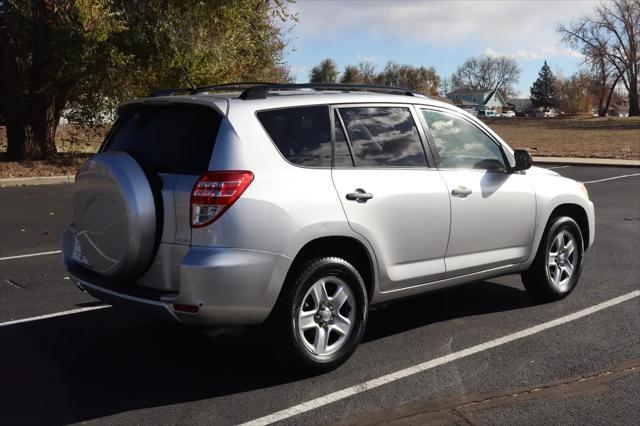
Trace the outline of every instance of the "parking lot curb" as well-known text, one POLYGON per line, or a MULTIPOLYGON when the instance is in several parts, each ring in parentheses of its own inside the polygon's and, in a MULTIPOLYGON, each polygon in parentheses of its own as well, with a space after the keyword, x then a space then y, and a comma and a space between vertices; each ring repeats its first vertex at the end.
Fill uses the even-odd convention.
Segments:
POLYGON ((598 166, 634 167, 640 167, 640 160, 605 159, 601 158, 587 158, 565 157, 552 157, 536 156, 534 159, 534 164, 550 164, 573 165, 598 166))
POLYGON ((25 186, 46 185, 53 184, 70 183, 74 183, 75 179, 75 175, 67 175, 65 176, 42 176, 36 177, 14 178, 8 178, 0 179, 0 188, 9 187, 25 186))

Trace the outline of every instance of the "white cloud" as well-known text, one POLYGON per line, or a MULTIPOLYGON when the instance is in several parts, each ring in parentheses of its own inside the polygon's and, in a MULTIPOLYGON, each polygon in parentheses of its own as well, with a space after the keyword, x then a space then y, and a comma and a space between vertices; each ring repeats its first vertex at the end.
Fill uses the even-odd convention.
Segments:
POLYGON ((510 52, 498 51, 490 47, 485 49, 482 53, 491 56, 507 56, 527 61, 532 60, 546 59, 555 56, 564 56, 577 59, 581 59, 585 56, 577 51, 570 49, 560 49, 553 46, 535 49, 518 49, 510 52))
POLYGON ((291 7, 300 16, 296 31, 300 38, 320 39, 330 37, 338 37, 345 33, 363 33, 382 39, 414 40, 432 46, 455 46, 470 42, 491 46, 498 51, 514 51, 523 59, 529 59, 548 53, 554 55, 568 55, 568 51, 559 47, 551 49, 547 46, 560 46, 558 35, 554 29, 559 22, 566 22, 592 10, 596 3, 592 1, 563 0, 553 1, 428 1, 317 1, 301 0, 291 7))

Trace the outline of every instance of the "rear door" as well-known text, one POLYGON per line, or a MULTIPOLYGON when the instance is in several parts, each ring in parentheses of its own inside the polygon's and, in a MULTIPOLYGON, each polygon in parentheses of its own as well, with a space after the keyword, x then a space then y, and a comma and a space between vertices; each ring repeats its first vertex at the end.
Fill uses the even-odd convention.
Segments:
POLYGON ((374 249, 378 264, 380 290, 386 291, 437 280, 445 273, 444 258, 448 241, 450 207, 447 189, 439 173, 429 166, 412 105, 335 106, 332 116, 334 132, 334 166, 332 170, 333 181, 352 229, 367 239, 374 249))
POLYGON ((508 171, 508 160, 499 142, 466 116, 443 110, 426 108, 420 109, 423 120, 428 126, 435 160, 448 189, 451 199, 451 230, 446 258, 447 276, 457 276, 521 262, 529 256, 535 225, 535 194, 525 175, 508 171))
POLYGON ((124 151, 131 155, 146 170, 150 181, 158 179, 157 186, 162 195, 163 227, 161 237, 161 242, 169 243, 190 244, 191 238, 190 215, 190 194, 195 183, 201 174, 207 171, 222 118, 220 114, 211 107, 191 104, 178 104, 168 105, 161 105, 129 106, 120 111, 120 116, 104 146, 103 151, 124 151))

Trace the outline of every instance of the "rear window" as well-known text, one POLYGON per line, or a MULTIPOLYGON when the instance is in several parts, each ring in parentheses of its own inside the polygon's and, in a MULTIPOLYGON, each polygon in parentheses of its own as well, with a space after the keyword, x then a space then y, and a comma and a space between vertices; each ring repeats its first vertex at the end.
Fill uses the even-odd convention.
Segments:
POLYGON ((113 131, 106 144, 105 151, 125 151, 142 163, 157 172, 166 173, 199 175, 207 170, 221 121, 220 115, 210 108, 194 106, 146 106, 125 109, 116 123, 113 131))
POLYGON ((328 106, 324 106, 298 107, 264 111, 257 112, 258 119, 282 155, 290 162, 298 165, 310 167, 331 167, 331 131, 328 106))

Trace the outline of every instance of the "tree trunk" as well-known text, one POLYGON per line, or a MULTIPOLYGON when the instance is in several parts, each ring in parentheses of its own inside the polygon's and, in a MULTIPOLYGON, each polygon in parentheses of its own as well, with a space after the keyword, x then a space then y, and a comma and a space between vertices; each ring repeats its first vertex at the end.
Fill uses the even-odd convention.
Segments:
POLYGON ((638 81, 636 77, 629 82, 629 116, 640 116, 640 108, 638 90, 638 81))
POLYGON ((32 161, 49 159, 56 153, 55 136, 60 114, 52 101, 42 100, 33 102, 27 111, 14 111, 6 118, 7 138, 8 145, 5 159, 13 161, 32 161))
POLYGON ((606 116, 611 102, 612 96, 619 81, 621 77, 621 74, 618 74, 618 75, 611 85, 609 91, 607 98, 606 103, 602 108, 602 112, 599 112, 599 116, 602 117, 606 116))

